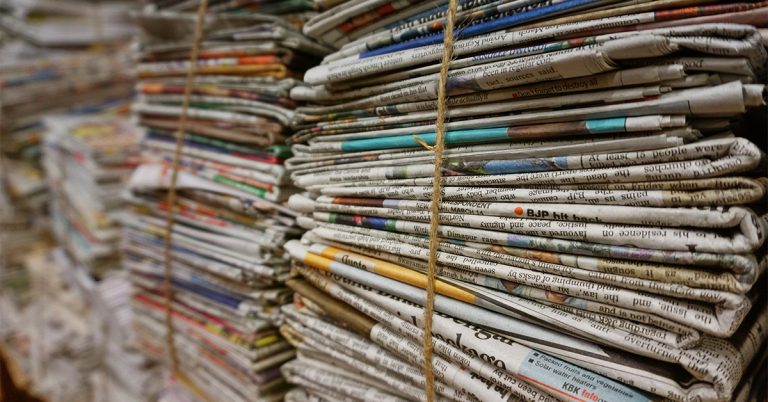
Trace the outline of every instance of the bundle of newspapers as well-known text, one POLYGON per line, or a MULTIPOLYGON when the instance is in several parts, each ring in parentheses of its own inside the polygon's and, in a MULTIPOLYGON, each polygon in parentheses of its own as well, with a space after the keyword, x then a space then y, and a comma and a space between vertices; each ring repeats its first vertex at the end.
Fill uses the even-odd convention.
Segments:
POLYGON ((158 374, 152 363, 131 346, 130 333, 130 284, 122 274, 114 273, 97 283, 75 261, 69 258, 62 248, 28 252, 24 263, 30 278, 31 300, 21 308, 7 304, 7 288, 2 295, 3 331, 0 341, 9 346, 14 359, 24 367, 31 392, 50 401, 71 402, 94 401, 149 401, 159 390, 158 374))
POLYGON ((0 53, 10 61, 0 65, 0 104, 2 116, 0 120, 0 141, 6 168, 9 172, 7 179, 11 195, 21 203, 28 205, 39 205, 34 200, 44 189, 43 179, 31 180, 32 174, 23 175, 24 170, 35 169, 40 152, 39 146, 43 129, 40 118, 47 113, 70 110, 91 110, 102 107, 105 103, 126 98, 131 90, 130 72, 125 53, 92 53, 80 52, 60 54, 50 57, 39 57, 35 54, 28 60, 23 51, 17 52, 6 49, 0 53))
POLYGON ((46 223, 41 221, 45 214, 49 194, 40 160, 42 149, 41 145, 46 129, 42 121, 43 115, 68 111, 89 112, 111 108, 130 95, 132 89, 131 72, 126 52, 52 51, 48 53, 15 41, 0 49, 0 163, 0 187, 8 202, 3 205, 12 212, 0 218, 1 229, 0 253, 13 257, 23 255, 22 251, 46 230, 46 223))
MULTIPOLYGON (((447 84, 447 116, 438 235, 436 311, 433 328, 435 391, 444 400, 655 400, 702 401, 763 400, 768 312, 765 299, 766 229, 765 124, 764 109, 766 53, 759 28, 768 26, 768 3, 695 1, 573 1, 460 1, 447 84)), ((303 278, 289 282, 299 295, 285 308, 282 331, 298 348, 298 359, 282 367, 289 381, 302 386, 289 394, 296 400, 425 400, 421 338, 433 189, 436 100, 447 2, 370 1, 341 3, 308 21, 303 31, 339 49, 305 74, 306 85, 292 89, 292 98, 312 103, 297 110, 302 127, 290 140, 294 156, 285 163, 295 184, 306 192, 292 196, 289 205, 303 214, 297 221, 309 232, 285 245, 303 278)))
POLYGON ((207 14, 193 83, 175 187, 177 192, 170 243, 166 243, 168 200, 180 115, 184 112, 183 101, 196 15, 192 14, 149 11, 138 18, 143 36, 140 51, 138 97, 132 108, 140 124, 148 130, 142 142, 142 163, 133 174, 129 185, 132 214, 125 219, 124 261, 138 290, 134 297, 135 323, 144 350, 161 358, 168 350, 166 340, 166 252, 170 253, 170 269, 173 292, 171 310, 173 337, 181 374, 195 385, 192 389, 211 398, 230 401, 275 400, 282 398, 286 387, 278 366, 295 355, 272 322, 277 308, 288 300, 290 292, 283 283, 290 271, 289 260, 282 247, 286 240, 298 237, 301 231, 295 224, 295 213, 283 205, 294 191, 284 167, 284 160, 292 154, 284 139, 291 134, 295 105, 288 92, 300 82, 296 79, 327 50, 312 42, 281 19, 273 16, 207 14))
MULTIPOLYGON (((109 271, 97 282, 78 261, 69 257, 63 248, 56 248, 49 255, 56 268, 57 274, 65 282, 68 289, 72 291, 84 310, 80 312, 85 325, 81 330, 87 335, 90 346, 96 355, 96 361, 89 371, 82 372, 87 378, 91 394, 90 400, 115 401, 144 401, 153 400, 160 390, 159 368, 153 360, 149 359, 136 348, 135 334, 132 329, 132 313, 131 306, 132 286, 125 271, 109 271)), ((40 302, 48 304, 55 304, 57 299, 44 299, 40 302)), ((65 387, 69 386, 53 382, 52 386, 65 387)), ((39 282, 45 282, 46 278, 38 278, 39 282)), ((62 381, 56 376, 50 376, 55 380, 62 381)), ((39 307, 44 311, 49 307, 39 307)))
MULTIPOLYGON (((233 14, 248 14, 255 13, 273 15, 279 15, 281 19, 288 22, 297 27, 302 26, 305 21, 316 14, 317 4, 318 0, 237 0, 235 1, 225 0, 223 1, 209 1, 208 8, 211 12, 233 14)), ((183 12, 195 12, 200 3, 200 0, 154 0, 152 6, 152 10, 162 11, 183 12)))
POLYGON ((4 0, 0 6, 0 29, 31 44, 43 47, 68 47, 112 45, 129 40, 134 32, 129 16, 130 11, 136 8, 136 3, 130 0, 72 0, 65 2, 53 0, 4 0))
POLYGON ((120 268, 118 248, 121 233, 117 223, 119 214, 124 211, 125 205, 122 193, 127 180, 139 161, 139 128, 133 125, 124 117, 113 115, 82 114, 78 115, 54 115, 44 118, 47 130, 44 142, 44 154, 42 162, 46 172, 47 186, 51 193, 49 205, 52 229, 59 243, 65 247, 71 256, 93 276, 100 277, 107 271, 120 268))

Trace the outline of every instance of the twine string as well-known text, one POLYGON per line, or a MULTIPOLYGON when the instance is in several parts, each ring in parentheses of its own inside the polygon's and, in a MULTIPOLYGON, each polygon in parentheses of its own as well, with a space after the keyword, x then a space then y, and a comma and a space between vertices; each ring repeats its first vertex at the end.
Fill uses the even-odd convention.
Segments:
POLYGON ((427 402, 434 402, 434 374, 432 362, 433 353, 432 334, 432 318, 434 310, 436 265, 437 252, 439 241, 439 215, 442 199, 442 176, 444 141, 447 106, 447 81, 450 64, 453 57, 453 37, 454 25, 458 4, 458 0, 450 0, 448 10, 444 32, 444 46, 439 78, 437 104, 436 131, 435 144, 431 149, 434 153, 433 188, 430 209, 429 251, 426 293, 426 300, 424 308, 424 322, 423 341, 425 384, 425 389, 427 402))
POLYGON ((175 345, 175 332, 173 324, 173 300, 174 296, 172 278, 172 234, 175 222, 175 211, 177 196, 177 185, 178 173, 188 119, 188 112, 195 75, 199 51, 203 37, 205 16, 208 6, 208 0, 201 0, 197 11, 193 42, 191 48, 182 103, 182 108, 177 129, 175 133, 176 143, 171 169, 171 176, 166 200, 167 210, 164 241, 164 302, 166 311, 165 320, 167 345, 172 371, 176 374, 180 373, 178 356, 175 345))

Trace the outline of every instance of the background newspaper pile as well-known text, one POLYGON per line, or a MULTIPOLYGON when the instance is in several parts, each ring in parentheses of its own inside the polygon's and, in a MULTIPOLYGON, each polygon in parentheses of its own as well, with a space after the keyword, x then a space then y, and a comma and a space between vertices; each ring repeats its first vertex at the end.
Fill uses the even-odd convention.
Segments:
MULTIPOLYGON (((73 133, 61 126, 45 126, 42 119, 50 114, 73 113, 84 115, 113 109, 131 95, 133 86, 131 62, 124 46, 133 32, 127 18, 133 2, 93 1, 62 2, 42 0, 11 0, 0 3, 0 174, 0 326, 4 328, 0 346, 23 372, 18 380, 30 380, 32 391, 50 401, 75 401, 98 400, 123 401, 147 400, 158 388, 152 385, 155 374, 146 358, 130 348, 124 323, 112 324, 117 317, 124 317, 128 303, 127 280, 111 276, 98 283, 87 272, 85 259, 70 260, 63 249, 58 249, 55 259, 50 254, 49 188, 41 162, 43 138, 50 129, 65 137, 73 133), (90 284, 78 287, 76 283, 90 284)), ((62 165, 47 162, 60 181, 53 181, 53 194, 73 225, 88 237, 98 216, 97 205, 114 194, 97 193, 93 176, 102 173, 93 158, 99 153, 99 146, 87 142, 65 141, 73 154, 62 153, 62 165)), ((81 238, 71 243, 74 254, 93 245, 94 238, 81 238)), ((98 224, 106 223, 101 216, 98 224)))
MULTIPOLYGON (((282 162, 292 154, 283 141, 290 134, 296 103, 288 95, 307 66, 315 64, 326 48, 306 39, 301 33, 278 17, 250 14, 220 14, 212 11, 206 16, 204 34, 188 111, 189 121, 182 152, 176 188, 179 192, 172 241, 173 322, 180 369, 196 386, 168 393, 167 400, 195 399, 195 389, 210 398, 229 401, 280 400, 287 389, 278 366, 295 355, 272 322, 277 308, 289 299, 289 290, 283 285, 291 267, 282 245, 302 232, 295 224, 295 213, 283 205, 294 190, 282 162)), ((142 164, 135 170, 129 185, 132 214, 125 218, 124 261, 138 290, 133 299, 136 316, 135 325, 145 352, 163 358, 166 349, 164 257, 168 188, 170 184, 175 143, 196 16, 190 13, 148 10, 138 17, 143 36, 140 51, 138 97, 132 108, 140 124, 148 129, 143 142, 142 164)))
POLYGON ((53 231, 59 244, 63 245, 74 259, 95 277, 101 277, 105 271, 120 268, 118 248, 121 233, 117 222, 118 215, 124 210, 125 204, 122 195, 129 176, 137 165, 139 158, 139 128, 129 123, 124 116, 86 115, 58 115, 46 117, 45 122, 48 129, 44 141, 44 151, 43 164, 45 168, 47 185, 51 192, 49 205, 53 231))
POLYGON ((0 311, 3 321, 3 331, 0 336, 5 352, 13 354, 14 361, 21 364, 31 382, 31 392, 52 402, 112 401, 127 402, 152 400, 159 391, 160 385, 157 368, 132 346, 130 326, 130 284, 123 274, 114 272, 96 283, 82 267, 68 257, 64 249, 58 248, 51 252, 40 250, 28 253, 25 259, 25 266, 29 273, 31 299, 24 309, 19 309, 10 302, 7 288, 0 298, 0 311))
MULTIPOLYGON (((447 151, 444 165, 434 342, 437 397, 444 400, 675 400, 698 401, 761 400, 765 394, 766 327, 768 316, 765 299, 766 233, 765 125, 749 114, 763 113, 766 54, 758 27, 768 26, 768 3, 695 1, 573 1, 460 1, 448 87, 447 151)), ((285 306, 282 333, 298 347, 298 359, 282 367, 289 381, 302 387, 289 393, 290 400, 424 400, 421 331, 432 185, 437 83, 446 2, 370 1, 341 3, 305 23, 303 32, 339 49, 305 74, 307 85, 292 89, 292 98, 313 103, 297 110, 303 127, 292 137, 294 157, 285 162, 296 185, 308 193, 291 197, 290 207, 306 214, 298 223, 311 230, 301 240, 285 244, 303 278, 288 283, 298 294, 293 305, 285 306)))
POLYGON ((47 0, 9 0, 0 3, 0 196, 4 202, 0 210, 0 254, 12 261, 13 257, 24 255, 24 251, 37 241, 47 229, 46 214, 47 191, 44 175, 40 166, 41 144, 45 129, 42 124, 42 118, 45 114, 72 111, 91 111, 109 106, 109 102, 129 96, 132 88, 129 54, 121 49, 132 33, 131 25, 127 21, 129 8, 136 5, 130 2, 110 1, 95 2, 85 1, 60 2, 47 0))
POLYGON ((64 54, 42 58, 34 53, 31 59, 26 58, 28 54, 14 46, 0 49, 4 63, 0 63, 0 173, 2 192, 7 195, 9 213, 3 215, 3 249, 6 254, 23 249, 25 245, 33 242, 41 226, 46 226, 41 220, 45 215, 48 192, 40 161, 42 150, 41 143, 46 130, 41 119, 46 113, 59 113, 67 111, 89 112, 112 107, 112 102, 127 97, 131 90, 128 67, 119 59, 126 54, 116 53, 90 53, 80 52, 64 54))
POLYGON ((134 34, 134 28, 129 16, 130 11, 136 9, 136 2, 129 0, 71 0, 64 2, 53 0, 4 0, 0 5, 0 29, 38 47, 80 47, 93 44, 99 46, 124 42, 134 34))
MULTIPOLYGON (((226 14, 250 14, 254 13, 272 15, 279 15, 281 19, 300 29, 304 22, 316 14, 315 10, 319 7, 314 3, 328 2, 321 0, 258 0, 216 1, 209 1, 208 9, 212 12, 226 14)), ((199 0, 155 0, 153 9, 161 11, 182 12, 195 13, 200 2, 199 0)))

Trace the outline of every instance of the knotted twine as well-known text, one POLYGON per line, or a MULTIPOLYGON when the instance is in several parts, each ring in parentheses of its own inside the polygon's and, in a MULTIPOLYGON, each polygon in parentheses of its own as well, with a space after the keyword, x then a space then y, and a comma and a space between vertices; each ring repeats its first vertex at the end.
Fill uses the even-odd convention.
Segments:
POLYGON ((458 0, 450 0, 444 31, 444 46, 439 78, 437 104, 436 130, 435 145, 429 148, 434 154, 433 188, 430 209, 429 251, 426 293, 426 300, 424 308, 424 322, 423 341, 425 384, 425 389, 428 402, 434 402, 434 375, 432 361, 433 352, 432 325, 432 318, 434 310, 436 262, 439 239, 438 229, 439 225, 439 215, 442 199, 442 173, 444 142, 447 105, 447 86, 448 72, 453 55, 453 37, 454 23, 458 4, 458 0))
POLYGON ((191 48, 182 103, 182 108, 177 129, 175 133, 176 143, 171 169, 171 175, 168 192, 166 199, 167 212, 165 225, 164 246, 164 301, 166 313, 165 318, 167 348, 173 374, 181 381, 206 400, 210 400, 179 368, 179 360, 175 345, 175 332, 173 324, 173 300, 174 296, 172 274, 172 235, 175 219, 178 171, 188 122, 188 112, 196 70, 199 52, 203 36, 205 16, 208 6, 208 0, 200 0, 197 12, 193 40, 191 48))

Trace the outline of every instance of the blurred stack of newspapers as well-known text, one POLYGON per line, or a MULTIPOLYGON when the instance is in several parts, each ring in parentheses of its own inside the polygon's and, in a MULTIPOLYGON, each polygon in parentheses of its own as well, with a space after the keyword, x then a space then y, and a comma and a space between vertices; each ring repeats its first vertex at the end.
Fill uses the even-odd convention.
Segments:
MULTIPOLYGON (((217 0, 209 1, 208 9, 212 12, 225 14, 250 14, 255 13, 273 15, 279 15, 281 19, 288 22, 298 28, 302 26, 306 20, 314 16, 319 6, 317 3, 327 3, 327 0, 217 0)), ((152 11, 191 12, 195 12, 201 0, 153 0, 152 11)))
POLYGON ((136 3, 130 0, 70 0, 63 2, 56 0, 3 0, 0 5, 0 28, 8 33, 36 46, 47 47, 63 47, 99 45, 109 45, 126 41, 135 33, 129 17, 129 12, 136 7, 136 3))
MULTIPOLYGON (((670 400, 687 401, 763 400, 765 393, 766 334, 768 327, 764 273, 766 265, 766 170, 764 125, 753 125, 755 114, 764 113, 766 54, 759 28, 768 26, 768 2, 660 1, 520 1, 460 1, 448 79, 447 128, 440 214, 437 293, 434 326, 436 392, 443 400, 670 400)), ((284 310, 283 334, 298 347, 298 359, 282 366, 288 380, 301 386, 288 395, 296 400, 424 400, 420 326, 428 255, 437 90, 447 2, 367 1, 341 3, 306 22, 303 32, 339 49, 305 74, 306 85, 291 89, 292 98, 313 104, 296 110, 302 128, 290 139, 294 156, 285 163, 295 184, 307 192, 292 196, 289 205, 304 215, 296 221, 309 232, 285 245, 303 278, 288 282, 299 295, 284 310)))
POLYGON ((130 283, 124 275, 114 273, 97 283, 73 260, 69 259, 62 248, 50 251, 42 250, 28 254, 25 259, 25 267, 29 273, 33 298, 22 310, 10 305, 5 292, 0 297, 0 309, 3 315, 3 332, 0 336, 0 342, 12 347, 6 349, 25 371, 30 383, 30 391, 52 402, 112 401, 122 402, 151 400, 159 391, 160 384, 157 370, 148 359, 132 347, 130 329, 130 283))
POLYGON ((118 115, 53 115, 45 118, 46 132, 42 162, 46 173, 47 186, 51 193, 49 205, 53 231, 59 243, 93 276, 100 277, 107 271, 119 268, 118 248, 120 237, 120 230, 117 224, 117 216, 126 208, 122 193, 128 178, 137 165, 139 158, 139 128, 129 123, 127 119, 118 115))
POLYGON ((89 112, 113 107, 113 102, 125 99, 131 92, 130 72, 125 53, 82 53, 41 57, 34 56, 30 59, 4 48, 0 52, 7 63, 0 63, 0 171, 3 189, 13 206, 15 219, 21 221, 31 218, 25 212, 39 212, 44 209, 48 194, 39 158, 42 151, 40 146, 45 130, 41 120, 45 114, 66 111, 89 112))
MULTIPOLYGON (((213 399, 230 401, 279 400, 287 389, 278 367, 296 354, 272 322, 278 307, 288 300, 291 292, 283 284, 291 269, 282 245, 302 232, 295 224, 295 213, 283 205, 294 191, 283 164, 292 154, 284 139, 291 134, 296 104, 288 95, 308 66, 316 64, 327 48, 310 41, 282 19, 273 16, 208 13, 204 23, 204 35, 195 72, 176 186, 178 193, 170 252, 173 289, 172 316, 180 371, 196 384, 197 391, 213 399)), ((135 324, 144 350, 161 358, 166 350, 165 234, 168 209, 167 199, 186 80, 196 14, 149 10, 138 17, 142 35, 140 52, 138 96, 132 108, 140 124, 148 129, 142 143, 142 164, 136 169, 129 184, 132 214, 125 219, 124 262, 139 290, 134 296, 135 324)))
POLYGON ((149 358, 137 348, 135 332, 132 327, 133 317, 131 302, 133 288, 126 272, 112 272, 97 284, 91 304, 95 308, 98 321, 101 325, 100 332, 102 363, 95 379, 97 394, 102 397, 93 399, 99 401, 122 402, 153 401, 161 390, 162 385, 160 368, 154 360, 149 358))
MULTIPOLYGON (((0 254, 12 257, 23 255, 22 250, 32 244, 47 228, 43 221, 48 192, 39 159, 41 152, 41 141, 45 130, 40 119, 46 114, 73 111, 90 111, 111 107, 111 103, 130 96, 132 88, 130 55, 118 43, 98 49, 88 49, 95 38, 84 37, 65 43, 53 43, 46 41, 36 41, 19 32, 27 15, 41 26, 46 20, 56 26, 64 20, 41 10, 37 7, 60 9, 69 7, 69 13, 83 12, 86 19, 94 17, 94 13, 72 2, 63 7, 54 1, 31 1, 13 0, 0 3, 0 101, 0 192, 7 201, 0 212, 0 254)), ((59 31, 47 25, 50 36, 69 37, 67 31, 59 31)), ((127 9, 120 8, 122 15, 127 18, 127 9)), ((124 41, 128 38, 126 33, 118 36, 124 41)), ((79 18, 80 31, 86 30, 79 18)))

